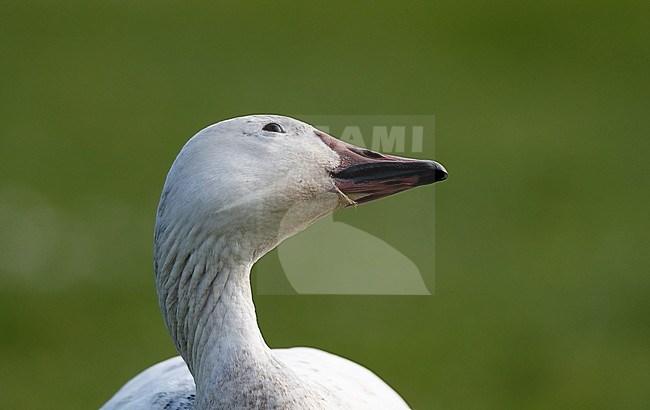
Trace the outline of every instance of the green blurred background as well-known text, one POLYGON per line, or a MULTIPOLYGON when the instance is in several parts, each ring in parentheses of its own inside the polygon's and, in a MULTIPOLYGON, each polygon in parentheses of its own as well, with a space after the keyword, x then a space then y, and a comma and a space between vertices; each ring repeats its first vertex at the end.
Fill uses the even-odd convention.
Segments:
MULTIPOLYGON (((648 189, 650 134, 650 8, 648 2, 539 2, 517 1, 318 3, 265 2, 253 4, 165 1, 109 2, 3 1, 0 7, 0 77, 2 82, 0 155, 0 404, 7 409, 96 409, 127 380, 151 364, 175 354, 157 308, 151 261, 154 212, 165 174, 184 141, 201 127, 231 116, 261 112, 289 114, 436 114, 436 157, 450 169, 451 179, 436 187, 436 295, 424 297, 256 296, 260 325, 270 346, 313 345, 352 358, 384 377, 415 409, 533 409, 566 408, 641 409, 650 406, 650 303, 648 189)), ((423 188, 359 208, 349 220, 368 225, 389 222, 409 232, 417 223, 408 213, 429 206, 423 188)), ((397 240, 408 249, 410 237, 397 240)))

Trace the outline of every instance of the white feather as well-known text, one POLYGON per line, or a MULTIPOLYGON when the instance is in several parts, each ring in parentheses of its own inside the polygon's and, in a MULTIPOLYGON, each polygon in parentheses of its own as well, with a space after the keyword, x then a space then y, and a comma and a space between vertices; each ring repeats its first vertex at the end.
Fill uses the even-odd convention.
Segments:
MULTIPOLYGON (((287 349, 273 349, 274 354, 304 380, 308 380, 328 390, 337 391, 350 409, 408 409, 407 405, 401 397, 382 380, 369 370, 351 361, 318 349, 303 347, 296 347, 287 349)), ((101 410, 125 409, 138 410, 161 409, 175 410, 192 409, 196 390, 194 381, 185 363, 179 355, 149 368, 131 380, 104 406, 101 410)))

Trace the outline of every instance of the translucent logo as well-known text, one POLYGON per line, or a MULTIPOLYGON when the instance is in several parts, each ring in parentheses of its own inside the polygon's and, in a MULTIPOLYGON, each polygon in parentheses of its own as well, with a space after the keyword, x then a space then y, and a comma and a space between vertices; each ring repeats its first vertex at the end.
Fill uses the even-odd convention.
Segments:
MULTIPOLYGON (((410 194, 402 194, 360 206, 345 209, 323 218, 293 237, 286 240, 256 264, 253 273, 256 294, 264 295, 429 295, 433 293, 435 277, 434 273, 435 209, 434 186, 412 190, 410 194)), ((299 119, 343 141, 379 152, 414 158, 434 159, 435 117, 431 115, 405 116, 338 116, 294 115, 299 119)))

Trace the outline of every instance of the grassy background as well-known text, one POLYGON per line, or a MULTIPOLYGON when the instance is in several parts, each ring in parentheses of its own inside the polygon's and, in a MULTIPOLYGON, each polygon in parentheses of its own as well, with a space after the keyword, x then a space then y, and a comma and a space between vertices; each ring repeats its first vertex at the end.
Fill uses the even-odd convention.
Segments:
MULTIPOLYGON (((256 296, 260 325, 270 346, 313 345, 352 358, 379 373, 417 409, 647 408, 650 399, 650 302, 648 193, 650 108, 650 7, 642 1, 548 2, 513 1, 328 3, 267 2, 247 5, 237 3, 149 1, 4 1, 0 7, 0 78, 2 82, 0 154, 0 400, 4 408, 95 409, 138 371, 175 353, 158 312, 152 276, 151 249, 154 210, 166 171, 185 140, 201 127, 224 118, 255 112, 330 114, 436 114, 436 156, 450 169, 451 178, 436 188, 436 296, 423 297, 256 296)), ((386 220, 410 230, 418 223, 407 216, 425 210, 424 190, 417 190, 359 208, 350 222, 370 226, 386 220)), ((395 240, 407 248, 414 239, 406 236, 395 240)))

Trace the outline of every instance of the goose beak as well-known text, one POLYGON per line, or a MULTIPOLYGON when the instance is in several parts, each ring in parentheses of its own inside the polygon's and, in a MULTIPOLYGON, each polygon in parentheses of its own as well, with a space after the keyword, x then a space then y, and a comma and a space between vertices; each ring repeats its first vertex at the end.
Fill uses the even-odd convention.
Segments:
POLYGON ((327 145, 340 156, 340 164, 332 174, 338 189, 357 203, 364 203, 419 186, 430 184, 444 180, 449 176, 446 170, 440 163, 429 160, 420 160, 383 154, 355 146, 336 139, 325 133, 315 130, 316 135, 327 145))

